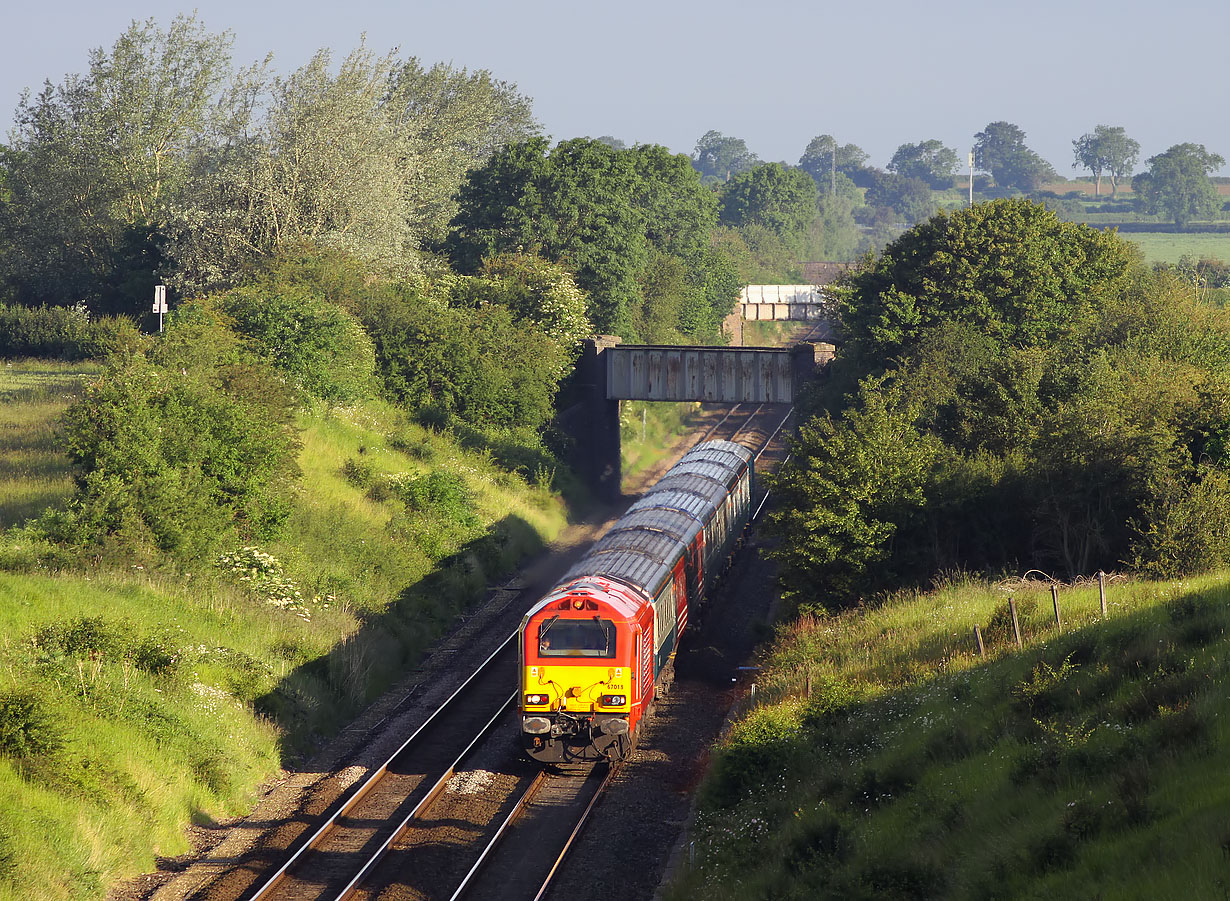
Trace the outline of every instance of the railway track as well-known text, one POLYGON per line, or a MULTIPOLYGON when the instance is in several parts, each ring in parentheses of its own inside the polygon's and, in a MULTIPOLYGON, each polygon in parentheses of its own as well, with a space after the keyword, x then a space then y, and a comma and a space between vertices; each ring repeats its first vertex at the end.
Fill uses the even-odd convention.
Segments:
POLYGON ((612 779, 615 769, 604 763, 587 767, 552 771, 542 770, 484 849, 479 859, 451 896, 450 901, 501 901, 512 898, 539 900, 545 896, 557 871, 612 779))
POLYGON ((385 855, 396 839, 441 794, 462 761, 480 744, 515 701, 516 693, 509 693, 509 685, 515 685, 516 636, 513 632, 383 765, 375 769, 291 856, 281 867, 241 896, 250 901, 287 901, 349 897, 385 855))
MULTIPOLYGON (((517 697, 506 690, 515 683, 515 633, 412 735, 383 767, 377 768, 273 875, 240 896, 247 901, 354 898, 387 901, 430 899, 542 899, 569 850, 616 772, 604 764, 582 769, 536 770, 524 761, 512 742, 493 736, 517 697)), ((735 405, 699 441, 722 437, 742 444, 755 452, 760 470, 774 467, 783 453, 777 439, 795 411, 786 404, 735 405)))

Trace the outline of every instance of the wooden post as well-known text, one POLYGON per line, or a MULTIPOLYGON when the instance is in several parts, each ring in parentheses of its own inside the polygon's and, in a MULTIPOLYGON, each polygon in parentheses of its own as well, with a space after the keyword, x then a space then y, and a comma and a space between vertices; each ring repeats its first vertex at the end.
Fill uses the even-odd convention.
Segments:
POLYGON ((1015 639, 1018 649, 1023 647, 1017 611, 1014 598, 1009 596, 1009 605, 1015 639))
POLYGON ((1054 613, 1057 629, 1062 629, 1060 610, 1057 585, 1052 584, 1051 589, 1054 613))
POLYGON ((974 635, 978 652, 980 657, 985 657, 985 647, 979 624, 975 624, 974 629, 974 635))
POLYGON ((805 698, 810 699, 812 692, 812 675, 810 671, 808 671, 806 679, 806 690, 805 698))
POLYGON ((1105 619, 1107 615, 1107 611, 1105 585, 1105 573, 1099 569, 1098 575, 1101 615, 1105 619))

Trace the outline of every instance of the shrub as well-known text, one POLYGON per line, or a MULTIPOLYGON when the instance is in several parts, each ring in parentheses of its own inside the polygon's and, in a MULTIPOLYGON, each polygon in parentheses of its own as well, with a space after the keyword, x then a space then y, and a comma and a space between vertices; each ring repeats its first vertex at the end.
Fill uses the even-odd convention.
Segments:
POLYGON ((456 419, 482 430, 514 428, 540 429, 554 416, 554 400, 564 362, 572 352, 531 322, 518 322, 508 309, 494 304, 473 309, 452 309, 436 301, 390 288, 375 294, 359 313, 376 346, 379 369, 387 391, 425 422, 441 428, 456 419))
POLYGON ((306 393, 325 400, 346 401, 370 395, 374 386, 376 358, 372 341, 356 319, 305 285, 283 285, 271 278, 264 278, 256 283, 236 290, 217 299, 218 307, 234 319, 238 332, 246 338, 254 352, 283 372, 306 393))
POLYGON ((1151 494, 1143 507, 1140 520, 1135 525, 1137 537, 1133 545, 1133 567, 1154 578, 1172 578, 1216 568, 1230 561, 1230 475, 1214 465, 1202 465, 1191 479, 1184 480, 1170 472, 1161 473, 1153 485, 1151 494))
POLYGON ((116 318, 92 320, 84 307, 36 307, 8 306, 0 304, 0 357, 32 357, 57 359, 69 361, 101 358, 136 339, 136 329, 129 320, 116 318))
POLYGON ((39 697, 32 692, 19 691, 0 694, 0 753, 13 757, 25 758, 54 751, 61 745, 61 739, 50 717, 45 710, 39 697))
POLYGON ((473 507, 474 497, 461 476, 444 470, 434 470, 424 476, 403 481, 399 485, 399 494, 409 509, 434 517, 468 526, 475 526, 479 522, 473 507))
POLYGON ((65 623, 55 623, 45 626, 36 633, 35 642, 42 649, 73 657, 106 660, 115 660, 122 656, 125 642, 124 633, 118 625, 109 622, 102 616, 79 616, 65 623))
POLYGON ((242 352, 234 335, 212 320, 207 312, 190 307, 174 317, 166 337, 149 352, 114 357, 105 372, 63 416, 64 449, 78 468, 78 492, 64 513, 50 516, 44 525, 49 536, 70 545, 115 547, 141 557, 157 551, 184 560, 207 557, 219 544, 238 536, 268 537, 278 532, 290 509, 281 492, 294 471, 296 442, 287 390, 269 369, 242 352))

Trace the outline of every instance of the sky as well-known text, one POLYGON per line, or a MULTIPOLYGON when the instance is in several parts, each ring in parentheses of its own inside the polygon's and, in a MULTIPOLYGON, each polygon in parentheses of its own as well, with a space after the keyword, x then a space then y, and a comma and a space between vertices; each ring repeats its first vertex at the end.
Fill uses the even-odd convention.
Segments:
POLYGON ((536 117, 553 139, 610 135, 631 143, 656 143, 689 155, 707 130, 742 139, 763 160, 796 163, 812 137, 826 133, 869 152, 871 165, 885 166, 899 145, 938 138, 964 160, 977 132, 1002 119, 1026 131, 1026 143, 1065 176, 1074 177, 1072 141, 1102 124, 1122 127, 1141 144, 1140 164, 1176 143, 1192 142, 1230 159, 1229 85, 1224 58, 1230 8, 1224 0, 1066 0, 982 0, 881 0, 840 2, 627 0, 603 3, 549 0, 404 0, 400 3, 357 0, 318 6, 298 0, 202 0, 179 8, 163 0, 53 0, 52 5, 24 4, 5 12, 8 40, 0 61, 0 132, 8 135, 22 91, 86 71, 91 48, 109 48, 132 21, 153 18, 165 28, 177 13, 194 11, 211 32, 232 31, 234 64, 245 65, 273 55, 274 70, 287 75, 324 47, 339 59, 365 39, 372 50, 490 72, 532 99, 536 117))

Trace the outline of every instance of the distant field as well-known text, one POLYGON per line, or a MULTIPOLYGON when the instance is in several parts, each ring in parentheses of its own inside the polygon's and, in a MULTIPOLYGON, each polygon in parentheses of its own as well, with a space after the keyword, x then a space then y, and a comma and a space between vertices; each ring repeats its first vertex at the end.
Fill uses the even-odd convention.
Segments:
MULTIPOLYGON (((1076 193, 1084 193, 1094 198, 1095 187, 1092 181, 1087 182, 1075 180, 1067 182, 1058 182, 1043 185, 1039 190, 1061 195, 1076 193)), ((1119 196, 1132 196, 1131 178, 1121 180, 1116 191, 1119 196)), ((1111 187, 1108 179, 1103 177, 1101 192, 1098 197, 1105 200, 1111 198, 1111 187)), ((1230 196, 1230 184, 1215 182, 1214 186, 1220 195, 1230 196)))
POLYGON ((66 499, 73 490, 69 462, 59 445, 55 430, 55 419, 79 394, 86 378, 98 371, 98 365, 87 363, 68 364, 26 360, 0 361, 0 529, 19 524, 66 499))
POLYGON ((1151 264, 1156 262, 1177 263, 1184 254, 1201 258, 1212 258, 1224 261, 1230 261, 1230 234, 1195 233, 1187 234, 1150 232, 1122 233, 1122 237, 1140 245, 1143 251, 1146 263, 1151 264))

